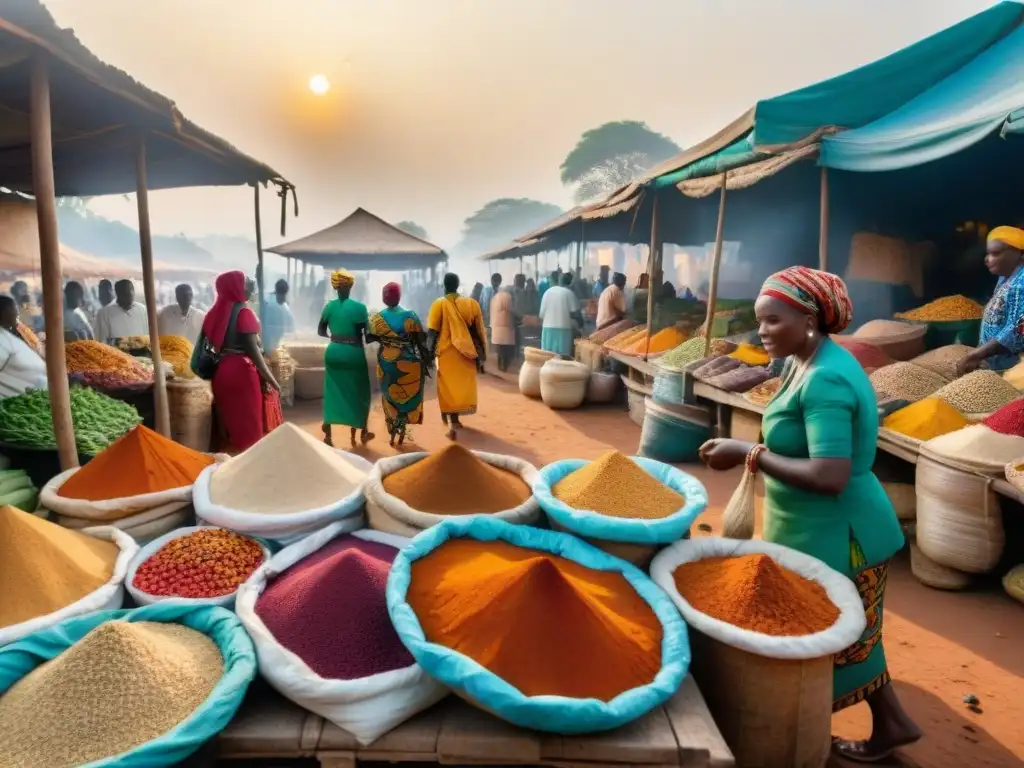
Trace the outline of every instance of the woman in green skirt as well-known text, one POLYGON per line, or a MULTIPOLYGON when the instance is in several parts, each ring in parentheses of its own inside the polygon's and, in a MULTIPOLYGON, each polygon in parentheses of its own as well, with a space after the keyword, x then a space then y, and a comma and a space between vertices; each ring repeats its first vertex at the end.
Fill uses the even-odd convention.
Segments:
POLYGON ((834 658, 833 712, 866 701, 872 714, 872 734, 866 741, 834 740, 834 751, 849 761, 869 763, 886 759, 897 749, 917 741, 922 733, 903 709, 891 682, 882 641, 883 604, 889 561, 903 547, 904 539, 891 503, 873 471, 878 429, 877 401, 870 380, 852 355, 828 337, 845 329, 852 319, 852 306, 845 286, 838 276, 804 267, 793 267, 771 276, 764 284, 755 306, 761 340, 772 358, 788 358, 781 388, 767 406, 763 420, 763 446, 727 439, 712 440, 701 447, 701 458, 712 470, 729 470, 746 462, 763 473, 765 482, 764 539, 811 555, 852 580, 862 599, 868 625, 859 640, 834 658))
POLYGON ((375 437, 367 428, 371 397, 369 376, 364 347, 368 317, 367 307, 349 297, 355 282, 354 276, 345 270, 337 270, 331 274, 331 284, 337 293, 337 298, 327 303, 320 318, 318 334, 331 340, 325 353, 325 381, 323 405, 324 414, 322 427, 325 443, 332 446, 331 425, 339 424, 351 427, 351 445, 357 446, 357 430, 364 444, 375 437))

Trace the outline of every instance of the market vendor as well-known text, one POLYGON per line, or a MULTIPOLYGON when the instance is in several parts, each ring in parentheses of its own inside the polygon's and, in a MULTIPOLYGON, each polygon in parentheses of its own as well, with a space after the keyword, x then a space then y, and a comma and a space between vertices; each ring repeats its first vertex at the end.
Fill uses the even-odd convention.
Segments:
POLYGON ((781 544, 815 557, 853 581, 865 605, 867 626, 860 640, 835 657, 833 679, 833 712, 864 701, 871 709, 873 730, 867 741, 834 741, 834 751, 854 762, 876 762, 920 738, 922 733, 903 709, 891 683, 882 642, 882 610, 889 561, 905 544, 902 531, 886 492, 872 472, 878 431, 877 404, 871 382, 855 357, 829 338, 849 326, 853 310, 845 285, 838 276, 804 267, 792 267, 768 278, 755 304, 760 338, 772 358, 788 358, 781 388, 764 412, 762 446, 731 439, 713 439, 700 448, 701 460, 713 470, 729 470, 745 464, 763 472, 765 483, 763 540, 781 544))
POLYGON ((624 291, 626 283, 626 275, 616 272, 612 278, 611 283, 601 292, 598 302, 596 321, 597 331, 623 319, 626 314, 626 300, 624 291))
POLYGON ((995 290, 984 311, 978 347, 962 359, 957 368, 958 375, 969 373, 984 365, 994 370, 1005 370, 1017 364, 1024 349, 1024 258, 1024 230, 1014 227, 1002 226, 994 229, 988 234, 985 264, 989 271, 998 278, 995 290))
POLYGON ((47 389, 46 365, 42 358, 23 338, 18 329, 18 307, 14 299, 8 296, 0 296, 0 399, 22 394, 29 389, 47 389))

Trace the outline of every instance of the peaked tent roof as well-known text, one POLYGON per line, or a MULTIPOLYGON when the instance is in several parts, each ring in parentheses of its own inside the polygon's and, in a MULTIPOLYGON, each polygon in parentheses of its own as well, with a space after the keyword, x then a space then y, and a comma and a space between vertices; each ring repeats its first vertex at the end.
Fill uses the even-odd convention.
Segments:
POLYGON ((265 249, 265 251, 328 268, 344 268, 352 270, 391 270, 426 267, 448 259, 441 248, 402 230, 362 208, 357 208, 353 213, 338 223, 320 231, 294 241, 265 249))

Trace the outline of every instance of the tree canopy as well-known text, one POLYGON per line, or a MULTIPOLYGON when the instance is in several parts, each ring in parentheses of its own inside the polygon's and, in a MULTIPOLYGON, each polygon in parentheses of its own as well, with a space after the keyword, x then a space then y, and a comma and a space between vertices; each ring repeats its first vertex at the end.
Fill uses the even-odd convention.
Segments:
POLYGON ((527 198, 500 198, 487 203, 464 221, 461 248, 479 253, 499 247, 535 228, 557 217, 563 212, 561 208, 555 205, 527 198))
POLYGON ((564 185, 576 187, 574 196, 578 203, 609 193, 632 180, 655 165, 679 153, 680 147, 669 138, 650 129, 645 123, 638 121, 616 121, 607 123, 584 132, 573 149, 568 154, 560 166, 561 180, 564 185))
POLYGON ((427 231, 424 227, 412 220, 404 220, 396 224, 397 227, 407 233, 424 240, 429 240, 427 231))

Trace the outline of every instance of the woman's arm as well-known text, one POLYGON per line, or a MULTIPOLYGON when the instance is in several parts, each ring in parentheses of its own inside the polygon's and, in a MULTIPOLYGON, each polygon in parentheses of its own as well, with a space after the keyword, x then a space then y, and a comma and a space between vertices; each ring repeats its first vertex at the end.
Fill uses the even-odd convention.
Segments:
POLYGON ((280 391, 280 386, 266 364, 266 361, 259 346, 257 334, 239 334, 239 340, 243 349, 246 354, 256 367, 263 381, 275 390, 280 391))
POLYGON ((328 322, 325 318, 321 317, 318 326, 318 330, 317 332, 319 337, 329 338, 328 326, 328 322))
POLYGON ((847 487, 851 476, 851 460, 822 458, 800 459, 791 458, 772 453, 764 450, 758 458, 758 468, 768 476, 799 489, 824 495, 837 496, 847 487))
POLYGON ((355 337, 365 344, 370 342, 370 337, 367 331, 367 323, 358 323, 354 325, 355 331, 355 337))

